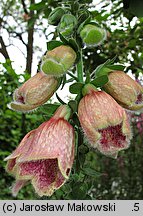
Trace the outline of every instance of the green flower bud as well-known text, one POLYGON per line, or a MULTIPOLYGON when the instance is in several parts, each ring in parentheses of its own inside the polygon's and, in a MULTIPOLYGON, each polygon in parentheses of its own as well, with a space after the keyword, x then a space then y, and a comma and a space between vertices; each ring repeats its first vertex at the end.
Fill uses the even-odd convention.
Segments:
POLYGON ((49 15, 48 19, 48 23, 52 25, 57 25, 59 22, 62 16, 64 15, 65 11, 63 8, 59 7, 55 8, 49 15))
POLYGON ((68 46, 62 45, 58 47, 57 47, 52 50, 47 52, 46 56, 44 56, 41 67, 41 70, 45 73, 49 75, 53 75, 58 77, 59 76, 63 75, 73 64, 74 63, 76 58, 76 54, 74 50, 70 47, 68 46))
POLYGON ((106 37, 106 32, 105 30, 101 28, 91 24, 88 24, 84 26, 80 33, 80 35, 83 41, 87 47, 92 47, 100 45, 106 37))
POLYGON ((59 24, 58 28, 58 32, 62 34, 62 35, 67 37, 71 35, 73 32, 73 30, 76 24, 77 24, 77 20, 76 20, 75 16, 74 16, 70 14, 67 14, 63 15, 59 24))

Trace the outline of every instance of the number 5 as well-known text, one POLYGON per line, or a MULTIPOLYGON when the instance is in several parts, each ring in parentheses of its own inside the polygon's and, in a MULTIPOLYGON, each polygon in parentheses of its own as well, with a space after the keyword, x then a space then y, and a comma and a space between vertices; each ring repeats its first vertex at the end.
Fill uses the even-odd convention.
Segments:
POLYGON ((139 211, 139 203, 134 203, 134 211, 139 211))

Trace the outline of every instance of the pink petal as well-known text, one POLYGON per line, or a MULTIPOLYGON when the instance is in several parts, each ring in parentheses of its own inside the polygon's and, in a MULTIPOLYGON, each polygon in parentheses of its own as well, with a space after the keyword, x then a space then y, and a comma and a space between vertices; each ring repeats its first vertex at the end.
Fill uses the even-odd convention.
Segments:
POLYGON ((14 110, 22 112, 29 112, 35 109, 36 107, 37 109, 37 105, 31 105, 22 103, 15 101, 11 102, 9 105, 8 103, 8 108, 14 110))
POLYGON ((59 167, 62 173, 66 178, 68 177, 66 173, 68 168, 69 170, 72 166, 74 154, 74 133, 73 128, 66 120, 62 119, 53 119, 53 118, 46 122, 45 122, 37 128, 33 141, 28 151, 28 152, 23 153, 23 154, 18 160, 18 162, 24 162, 34 160, 40 160, 50 158, 48 159, 53 159, 57 158, 58 160, 59 167))
POLYGON ((7 172, 12 172, 14 167, 16 164, 16 159, 15 158, 13 159, 8 160, 7 167, 6 168, 7 172))
POLYGON ((85 124, 83 123, 88 120, 89 127, 91 124, 92 126, 95 129, 100 129, 108 127, 109 125, 113 125, 119 124, 121 123, 123 119, 123 115, 124 111, 111 96, 106 93, 102 91, 94 91, 90 94, 88 94, 82 98, 81 102, 80 100, 78 111, 79 117, 81 124, 85 124))
POLYGON ((23 139, 19 145, 13 153, 3 160, 8 161, 7 164, 6 168, 7 172, 11 173, 11 174, 16 176, 18 170, 16 169, 18 169, 17 164, 17 158, 19 158, 23 153, 28 151, 30 147, 32 141, 34 137, 35 130, 31 131, 23 138, 23 139))
POLYGON ((20 189, 26 185, 27 183, 27 181, 23 180, 17 180, 15 184, 13 185, 12 190, 12 194, 15 198, 16 197, 20 189))
POLYGON ((24 153, 28 153, 26 152, 28 151, 30 147, 32 142, 33 142, 34 135, 36 131, 37 130, 33 130, 31 131, 27 134, 26 135, 22 140, 19 145, 13 153, 4 159, 4 161, 9 161, 7 160, 13 159, 19 157, 24 153))

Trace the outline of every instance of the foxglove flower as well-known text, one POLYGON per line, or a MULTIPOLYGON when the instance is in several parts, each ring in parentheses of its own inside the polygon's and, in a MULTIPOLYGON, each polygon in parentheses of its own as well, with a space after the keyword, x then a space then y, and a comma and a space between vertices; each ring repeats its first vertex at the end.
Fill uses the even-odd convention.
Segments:
POLYGON ((98 91, 92 84, 88 84, 84 87, 83 92, 84 96, 81 100, 79 104, 78 111, 79 120, 82 128, 88 141, 92 147, 96 148, 102 153, 108 156, 117 157, 118 151, 128 148, 132 135, 128 117, 124 109, 109 95, 103 91, 98 91))
POLYGON ((45 103, 48 100, 48 98, 49 100, 56 90, 58 85, 58 81, 52 76, 48 76, 42 72, 39 72, 28 80, 21 86, 17 89, 15 91, 13 95, 13 102, 12 102, 7 106, 11 109, 18 111, 27 112, 25 111, 30 111, 45 103))
POLYGON ((105 30, 101 28, 91 24, 88 24, 84 26, 80 33, 80 35, 84 44, 88 47, 94 47, 100 45, 106 38, 106 32, 105 30))
POLYGON ((58 76, 62 76, 74 63, 76 58, 76 54, 74 50, 70 47, 68 46, 62 45, 58 47, 57 47, 52 50, 47 52, 43 59, 41 66, 41 70, 48 75, 52 75, 58 77, 58 76))
POLYGON ((7 164, 6 170, 16 178, 16 182, 12 189, 13 195, 16 195, 21 188, 29 182, 31 182, 35 189, 36 193, 40 196, 46 195, 51 196, 53 192, 62 186, 69 177, 74 158, 74 130, 72 126, 68 122, 70 115, 70 108, 66 105, 62 105, 64 106, 59 107, 55 114, 50 120, 43 123, 36 129, 29 132, 23 139, 20 144, 12 154, 6 158, 7 164))
POLYGON ((108 76, 109 80, 104 86, 104 90, 109 94, 122 106, 127 109, 132 110, 141 110, 139 109, 143 108, 143 88, 139 83, 134 80, 129 76, 122 71, 112 71, 108 76))

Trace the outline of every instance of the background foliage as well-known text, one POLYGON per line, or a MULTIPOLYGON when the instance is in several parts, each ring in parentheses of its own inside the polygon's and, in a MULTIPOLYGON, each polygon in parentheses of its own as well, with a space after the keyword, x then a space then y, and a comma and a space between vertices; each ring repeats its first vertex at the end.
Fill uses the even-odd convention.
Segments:
MULTIPOLYGON (((13 91, 23 82, 28 79, 31 73, 31 68, 33 53, 40 49, 38 40, 35 47, 33 40, 35 32, 39 34, 43 34, 48 39, 49 32, 46 31, 48 24, 48 16, 52 9, 60 5, 62 1, 42 0, 37 3, 35 0, 27 1, 14 0, 8 1, 2 0, 0 3, 1 10, 0 23, 1 32, 6 31, 10 39, 17 38, 22 44, 26 54, 25 60, 25 73, 20 75, 16 74, 13 68, 13 64, 10 60, 6 45, 2 33, 0 36, 0 53, 5 57, 5 63, 1 63, 0 72, 0 150, 0 199, 14 199, 11 195, 10 188, 13 178, 4 172, 6 163, 2 160, 12 152, 26 133, 40 125, 44 120, 49 118, 46 113, 44 108, 40 108, 32 114, 23 114, 12 111, 7 108, 7 104, 11 101, 13 91), (12 25, 7 21, 11 16, 16 22, 12 25), (47 26, 42 24, 47 20, 47 26), (28 37, 25 39, 24 34, 28 37)), ((136 123, 140 114, 135 114, 132 119, 133 138, 130 148, 125 151, 120 152, 117 160, 106 157, 94 151, 89 151, 81 136, 80 145, 76 164, 74 166, 76 173, 72 172, 69 182, 68 182, 50 198, 46 197, 41 199, 143 199, 143 173, 142 169, 143 163, 143 131, 141 131, 143 118, 140 118, 140 125, 136 123), (79 172, 79 166, 83 169, 79 172)), ((142 27, 143 21, 143 15, 139 8, 133 11, 134 0, 113 1, 100 1, 100 10, 96 8, 91 0, 79 0, 79 2, 85 4, 90 8, 93 18, 105 27, 107 31, 107 39, 103 45, 92 49, 84 49, 83 52, 85 70, 89 65, 88 69, 90 73, 100 64, 117 55, 116 62, 126 65, 125 71, 130 71, 135 75, 136 79, 142 79, 143 67, 143 31, 142 27)), ((40 199, 34 192, 32 187, 28 185, 20 191, 16 199, 40 199)), ((57 33, 53 29, 53 39, 56 39, 57 33)), ((46 51, 42 50, 43 54, 46 51)))

